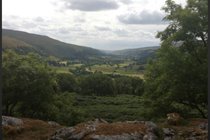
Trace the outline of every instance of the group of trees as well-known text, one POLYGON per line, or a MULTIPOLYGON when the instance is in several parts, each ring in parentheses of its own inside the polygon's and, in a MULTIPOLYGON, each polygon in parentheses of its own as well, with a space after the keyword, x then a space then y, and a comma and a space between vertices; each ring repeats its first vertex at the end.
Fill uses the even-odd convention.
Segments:
POLYGON ((2 66, 3 74, 2 81, 3 79, 3 115, 9 115, 29 117, 43 119, 48 120, 48 119, 62 122, 63 120, 64 123, 69 122, 68 117, 74 117, 72 123, 76 123, 77 120, 80 120, 76 117, 80 116, 77 111, 73 109, 72 105, 74 101, 71 99, 70 94, 73 92, 84 95, 109 96, 113 96, 119 94, 134 94, 139 95, 143 93, 143 83, 142 79, 125 77, 116 77, 114 78, 110 75, 106 75, 99 72, 92 73, 87 75, 80 75, 80 76, 68 73, 56 73, 47 63, 43 57, 33 53, 22 55, 16 54, 14 51, 4 51, 2 56, 3 62, 2 66))
MULTIPOLYGON (((169 21, 168 27, 163 31, 158 33, 157 36, 162 41, 161 46, 157 53, 157 58, 149 62, 145 75, 145 96, 147 107, 151 108, 150 114, 151 113, 162 116, 169 112, 176 111, 184 111, 183 109, 193 110, 197 110, 199 115, 203 117, 207 117, 207 85, 208 73, 207 54, 208 46, 207 48, 208 28, 208 5, 208 0, 188 0, 187 5, 183 7, 177 4, 171 0, 167 0, 164 8, 163 9, 166 13, 165 20, 169 21)), ((182 114, 186 114, 186 111, 182 114)))
POLYGON ((124 76, 120 76, 114 77, 111 75, 106 75, 100 72, 96 72, 86 75, 76 76, 71 74, 65 73, 63 73, 57 74, 58 80, 58 88, 59 88, 61 92, 75 92, 84 95, 109 96, 119 95, 122 94, 141 95, 143 94, 144 90, 144 84, 142 79, 124 76))
POLYGON ((16 116, 22 116, 26 117, 37 118, 47 120, 52 120, 69 125, 72 125, 79 122, 80 113, 72 107, 73 100, 69 93, 75 91, 76 85, 77 83, 72 75, 66 74, 57 74, 52 70, 44 59, 40 56, 36 54, 32 53, 23 55, 19 55, 12 51, 7 51, 7 50, 3 52, 2 60, 3 59, 2 67, 3 75, 2 79, 3 87, 3 105, 2 107, 3 115, 16 116), (70 91, 67 93, 64 91, 70 91))
POLYGON ((14 52, 8 51, 9 52, 4 52, 2 58, 3 62, 2 66, 3 78, 2 76, 3 84, 3 114, 8 115, 12 115, 16 111, 26 116, 36 117, 40 117, 45 114, 48 107, 52 100, 53 95, 56 91, 56 83, 54 74, 38 55, 33 54, 25 55, 18 55, 14 52))

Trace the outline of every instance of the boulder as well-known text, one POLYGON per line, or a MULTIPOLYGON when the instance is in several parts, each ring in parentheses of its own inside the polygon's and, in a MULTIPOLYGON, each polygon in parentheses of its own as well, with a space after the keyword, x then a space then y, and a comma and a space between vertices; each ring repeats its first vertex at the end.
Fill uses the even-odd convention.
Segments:
POLYGON ((177 125, 182 124, 180 123, 184 120, 183 119, 180 115, 181 114, 175 113, 168 113, 167 116, 167 123, 170 125, 177 125))
POLYGON ((147 132, 149 132, 156 133, 158 130, 158 128, 156 124, 150 121, 145 121, 144 123, 147 128, 147 132))
POLYGON ((54 127, 59 126, 61 125, 56 122, 52 121, 48 121, 47 123, 52 126, 54 127))
POLYGON ((158 137, 153 133, 150 132, 146 134, 143 138, 143 140, 158 140, 158 137))
POLYGON ((63 140, 67 139, 71 136, 72 136, 73 133, 75 129, 73 127, 69 127, 67 128, 62 128, 56 131, 54 135, 52 136, 50 140, 63 140))
POLYGON ((163 128, 162 131, 163 129, 163 134, 164 140, 174 140, 175 138, 175 134, 176 134, 174 129, 168 128, 163 128))
POLYGON ((208 122, 204 122, 200 124, 199 125, 198 127, 203 130, 208 130, 208 122))
POLYGON ((2 126, 19 126, 23 125, 23 121, 20 119, 13 117, 6 116, 2 116, 2 126))

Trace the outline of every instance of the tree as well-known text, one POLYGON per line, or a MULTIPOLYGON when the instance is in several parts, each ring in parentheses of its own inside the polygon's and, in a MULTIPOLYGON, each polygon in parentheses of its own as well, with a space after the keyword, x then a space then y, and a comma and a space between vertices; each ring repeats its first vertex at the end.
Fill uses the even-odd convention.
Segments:
POLYGON ((47 112, 49 108, 53 98, 53 94, 56 90, 56 85, 54 72, 50 69, 40 56, 34 54, 22 55, 18 55, 13 52, 9 51, 5 51, 3 54, 3 62, 2 66, 3 74, 2 81, 3 79, 3 115, 14 115, 15 112, 24 116, 33 117, 44 118, 47 116, 47 112))
POLYGON ((55 117, 51 119, 62 124, 70 126, 74 125, 80 122, 84 119, 83 117, 84 113, 79 110, 75 108, 74 109, 73 103, 74 105, 76 98, 75 100, 75 95, 74 93, 62 92, 64 93, 56 94, 54 97, 54 101, 53 108, 55 108, 51 111, 56 115, 53 116, 55 117))
POLYGON ((115 83, 115 90, 116 94, 123 94, 138 95, 142 95, 144 91, 144 89, 143 80, 139 78, 124 76, 119 76, 121 77, 117 77, 114 79, 115 83))
POLYGON ((158 33, 157 37, 161 39, 161 47, 157 53, 157 59, 150 61, 146 69, 145 78, 146 83, 145 86, 146 91, 145 96, 148 102, 148 105, 153 108, 153 111, 158 111, 160 115, 176 110, 176 111, 181 109, 177 108, 177 104, 187 106, 192 109, 196 109, 202 117, 207 117, 207 80, 208 82, 207 71, 208 67, 207 62, 207 49, 208 27, 207 0, 188 0, 187 5, 183 7, 170 0, 167 0, 164 8, 163 9, 167 14, 164 20, 170 21, 168 27, 163 31, 158 33))
POLYGON ((78 85, 76 80, 74 76, 68 73, 60 73, 58 74, 57 75, 57 81, 59 88, 61 91, 62 92, 66 92, 66 91, 70 92, 74 92, 78 90, 78 85))
POLYGON ((133 89, 132 84, 131 78, 130 77, 122 76, 121 77, 115 78, 115 88, 116 94, 120 95, 121 94, 132 94, 133 89))
POLYGON ((95 73, 90 75, 89 75, 85 77, 81 80, 80 86, 81 90, 81 93, 85 95, 94 95, 103 96, 110 95, 114 95, 114 84, 112 78, 109 77, 109 76, 99 73, 95 73))

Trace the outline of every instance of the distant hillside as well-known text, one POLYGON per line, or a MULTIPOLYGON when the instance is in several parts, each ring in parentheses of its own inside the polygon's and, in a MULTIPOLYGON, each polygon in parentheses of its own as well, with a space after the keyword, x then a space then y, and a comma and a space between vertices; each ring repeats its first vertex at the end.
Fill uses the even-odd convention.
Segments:
POLYGON ((12 49, 18 52, 26 53, 27 52, 36 52, 42 55, 47 56, 53 56, 61 58, 80 59, 85 59, 100 56, 104 54, 100 51, 92 48, 80 46, 72 44, 65 43, 51 38, 46 36, 33 34, 20 31, 9 30, 7 29, 3 29, 2 32, 2 40, 3 50, 6 49, 12 49))
POLYGON ((111 52, 114 55, 121 56, 119 57, 133 59, 138 60, 142 60, 142 62, 146 62, 147 59, 155 56, 155 53, 159 47, 160 46, 150 46, 152 47, 137 48, 133 49, 129 49, 119 50, 111 52))

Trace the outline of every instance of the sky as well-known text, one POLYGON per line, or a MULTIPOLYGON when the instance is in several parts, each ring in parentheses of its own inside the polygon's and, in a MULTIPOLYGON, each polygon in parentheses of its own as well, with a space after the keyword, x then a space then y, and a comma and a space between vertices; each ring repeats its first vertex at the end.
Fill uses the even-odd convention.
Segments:
MULTIPOLYGON (((2 0, 2 24, 3 28, 23 31, 43 35, 68 43, 86 46, 102 50, 115 50, 145 47, 159 45, 161 41, 155 37, 158 31, 163 31, 167 26, 169 24, 161 19, 166 15, 161 9, 165 5, 165 0, 2 0)), ((176 3, 184 5, 186 4, 186 0, 174 0, 176 3)))

